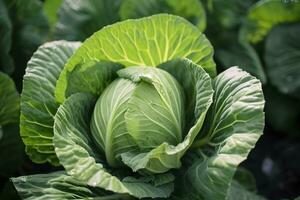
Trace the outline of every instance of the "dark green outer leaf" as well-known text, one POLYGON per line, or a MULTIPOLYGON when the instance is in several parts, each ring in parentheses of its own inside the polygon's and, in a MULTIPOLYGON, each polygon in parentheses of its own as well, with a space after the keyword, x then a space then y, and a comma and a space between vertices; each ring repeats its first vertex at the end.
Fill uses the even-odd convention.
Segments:
POLYGON ((76 41, 82 41, 84 40, 103 27, 112 24, 120 20, 119 19, 118 12, 121 1, 119 0, 65 0, 59 10, 58 18, 56 26, 55 35, 55 39, 62 39, 76 41))
POLYGON ((249 10, 248 14, 247 19, 243 27, 243 31, 247 40, 253 43, 260 42, 269 32, 273 27, 279 24, 284 23, 299 21, 300 19, 300 2, 296 1, 291 1, 269 0, 260 0, 249 10))
POLYGON ((261 62, 259 57, 255 50, 248 42, 249 41, 238 41, 240 42, 231 41, 226 48, 218 48, 216 51, 216 55, 217 59, 219 59, 225 68, 228 68, 234 66, 238 66, 242 69, 248 72, 252 75, 258 78, 264 85, 267 81, 267 79, 261 62))
POLYGON ((55 154, 52 141, 53 133, 53 126, 54 120, 53 118, 59 105, 55 100, 54 95, 55 84, 60 73, 65 63, 68 59, 78 47, 80 43, 73 42, 57 41, 55 42, 47 43, 40 47, 34 54, 28 63, 23 83, 23 89, 21 97, 21 115, 20 120, 21 136, 26 146, 26 152, 34 162, 43 163, 47 161, 55 165, 58 165, 58 161, 55 154))
POLYGON ((19 95, 17 91, 14 83, 12 79, 7 75, 1 72, 0 73, 0 126, 2 126, 11 123, 15 123, 19 121, 19 108, 20 110, 19 101, 19 95))
POLYGON ((206 27, 206 16, 205 11, 200 0, 183 0, 185 1, 179 0, 123 0, 121 6, 120 11, 120 15, 122 20, 127 19, 139 18, 161 13, 167 13, 177 15, 185 18, 198 27, 202 31, 204 31, 206 27))
POLYGON ((271 83, 278 88, 280 92, 291 95, 295 97, 300 98, 300 36, 300 24, 292 24, 290 25, 282 25, 274 29, 267 38, 265 46, 265 57, 266 65, 270 79, 271 83))

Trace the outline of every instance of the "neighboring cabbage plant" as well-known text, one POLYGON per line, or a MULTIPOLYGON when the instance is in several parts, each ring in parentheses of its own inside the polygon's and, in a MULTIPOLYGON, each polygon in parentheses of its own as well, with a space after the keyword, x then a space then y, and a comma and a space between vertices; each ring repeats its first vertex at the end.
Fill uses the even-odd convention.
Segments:
POLYGON ((217 75, 213 58, 213 49, 210 43, 197 27, 180 17, 163 14, 139 19, 124 21, 104 28, 94 34, 83 43, 60 41, 46 43, 35 52, 27 66, 21 98, 21 135, 26 146, 26 152, 35 163, 48 162, 56 166, 61 165, 64 170, 48 174, 14 178, 13 182, 21 197, 25 199, 133 199, 140 198, 177 199, 198 199, 219 200, 228 198, 228 194, 236 184, 231 184, 237 167, 245 159, 262 133, 264 125, 264 100, 260 81, 235 66, 217 75))

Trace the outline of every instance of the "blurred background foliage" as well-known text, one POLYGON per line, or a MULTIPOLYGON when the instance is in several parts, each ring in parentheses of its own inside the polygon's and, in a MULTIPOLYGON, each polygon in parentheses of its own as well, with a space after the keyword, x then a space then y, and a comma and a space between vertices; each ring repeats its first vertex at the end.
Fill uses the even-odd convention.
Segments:
MULTIPOLYGON (((300 1, 295 0, 183 0, 39 0, 0 0, 0 150, 0 199, 19 199, 8 177, 49 172, 57 169, 49 165, 37 165, 33 163, 25 156, 23 144, 19 136, 19 93, 21 93, 22 81, 27 62, 37 48, 42 44, 48 41, 57 40, 83 41, 95 32, 103 27, 122 20, 147 16, 159 13, 169 13, 184 17, 204 32, 215 48, 215 59, 219 72, 232 66, 238 66, 260 79, 263 84, 266 101, 266 126, 264 134, 247 160, 237 172, 236 179, 237 188, 242 187, 246 196, 248 192, 256 192, 260 195, 272 200, 283 199, 294 199, 300 195, 300 61, 300 1)), ((229 192, 238 197, 240 190, 229 192)))

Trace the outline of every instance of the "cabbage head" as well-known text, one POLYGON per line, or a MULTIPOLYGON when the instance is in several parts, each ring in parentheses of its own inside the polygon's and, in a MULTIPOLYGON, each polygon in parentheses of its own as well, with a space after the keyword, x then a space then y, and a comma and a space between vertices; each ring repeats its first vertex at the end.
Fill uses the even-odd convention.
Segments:
POLYGON ((262 133, 264 125, 264 100, 260 81, 237 67, 233 67, 217 75, 213 55, 213 47, 200 30, 179 16, 160 14, 145 18, 128 20, 104 27, 82 43, 77 42, 59 41, 50 42, 43 45, 36 51, 28 63, 23 83, 20 125, 22 138, 26 146, 26 151, 31 160, 37 163, 50 163, 55 166, 61 166, 61 170, 53 173, 14 178, 13 182, 21 197, 27 199, 139 199, 143 198, 170 199, 196 199, 219 200, 226 199, 237 167, 248 155, 262 133))

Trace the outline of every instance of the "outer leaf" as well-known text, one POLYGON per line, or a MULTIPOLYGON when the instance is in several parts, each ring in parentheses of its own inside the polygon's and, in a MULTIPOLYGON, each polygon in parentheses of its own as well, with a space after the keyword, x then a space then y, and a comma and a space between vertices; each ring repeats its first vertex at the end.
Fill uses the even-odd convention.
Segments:
POLYGON ((288 25, 276 27, 270 34, 266 40, 265 55, 266 64, 270 78, 271 83, 279 89, 283 93, 292 95, 300 99, 300 40, 299 36, 300 32, 300 24, 291 24, 293 25, 288 25))
POLYGON ((34 54, 28 63, 23 83, 23 89, 21 97, 21 116, 20 121, 21 135, 26 147, 26 152, 34 162, 41 163, 48 161, 56 166, 58 163, 54 150, 52 141, 53 133, 53 126, 54 120, 53 118, 59 105, 55 100, 54 95, 54 90, 57 79, 65 63, 68 59, 78 47, 81 43, 75 43, 69 42, 60 41, 56 42, 47 43, 39 48, 34 54))
POLYGON ((162 63, 175 58, 187 57, 196 63, 201 65, 211 76, 215 76, 215 64, 212 58, 213 54, 213 49, 206 37, 195 27, 185 20, 179 17, 165 14, 162 14, 135 20, 127 20, 104 28, 96 33, 86 41, 68 62, 58 81, 56 91, 56 98, 58 102, 62 102, 65 98, 66 82, 67 73, 74 70, 75 66, 93 60, 107 60, 120 63, 126 66, 156 66, 162 63))
POLYGON ((55 36, 56 39, 62 39, 78 41, 82 41, 84 40, 103 27, 107 25, 112 24, 119 20, 118 12, 121 0, 113 0, 115 1, 107 0, 65 0, 62 5, 59 11, 58 21, 56 25, 55 36))
MULTIPOLYGON (((247 12, 247 11, 252 4, 258 0, 249 0, 245 1, 235 0, 229 0, 225 1, 219 0, 208 0, 210 1, 207 6, 210 13, 208 13, 208 20, 213 22, 215 18, 222 28, 226 29, 235 28, 239 26, 243 21, 247 12)), ((221 30, 219 26, 215 27, 209 27, 212 28, 216 28, 217 30, 221 30)), ((216 26, 216 23, 212 23, 211 26, 216 26)))
POLYGON ((15 85, 12 79, 4 73, 0 72, 0 126, 7 125, 5 124, 18 122, 19 114, 19 95, 15 87, 15 85))
MULTIPOLYGON (((139 198, 148 197, 156 198, 157 197, 168 197, 173 189, 173 176, 168 176, 162 181, 156 181, 161 178, 147 179, 138 179, 131 177, 124 178, 123 180, 109 173, 99 161, 103 163, 101 156, 97 151, 90 138, 91 134, 89 130, 90 115, 95 101, 93 96, 83 93, 77 93, 68 98, 59 109, 55 117, 55 122, 54 129, 55 133, 54 138, 55 149, 61 164, 63 165, 67 172, 67 173, 81 181, 83 183, 90 186, 100 188, 117 193, 131 194, 132 195, 139 198)), ((117 172, 115 169, 113 171, 117 172)))
POLYGON ((216 51, 216 55, 217 59, 219 59, 225 67, 236 65, 239 65, 241 69, 242 69, 248 72, 252 75, 258 78, 263 84, 266 83, 266 76, 261 62, 254 48, 246 41, 236 42, 232 41, 228 47, 224 48, 220 48, 216 51))
POLYGON ((246 23, 244 27, 243 26, 245 36, 251 43, 256 43, 262 40, 268 33, 273 27, 281 23, 288 22, 294 22, 300 20, 300 3, 296 1, 290 1, 286 2, 277 0, 261 0, 252 7, 249 11, 246 23))
POLYGON ((0 175, 6 177, 10 176, 20 165, 22 163, 23 155, 23 146, 21 141, 19 137, 19 133, 17 125, 13 124, 19 122, 19 95, 15 87, 13 80, 7 75, 1 72, 0 73, 0 150, 1 148, 0 155, 0 160, 3 160, 0 163, 0 175), (12 153, 10 152, 15 152, 11 156, 7 156, 12 153))
POLYGON ((19 178, 11 178, 14 184, 16 189, 21 197, 25 200, 46 200, 50 199, 53 200, 57 200, 66 199, 64 200, 73 199, 96 199, 100 200, 119 199, 131 199, 124 195, 117 195, 111 194, 105 191, 89 187, 79 181, 71 176, 68 175, 64 172, 61 171, 52 173, 18 177, 19 178))
MULTIPOLYGON (((161 173, 173 168, 179 168, 181 165, 181 158, 191 145, 201 128, 207 111, 212 101, 213 92, 209 75, 199 66, 188 60, 175 60, 163 64, 159 66, 172 74, 178 81, 182 85, 185 92, 186 98, 190 100, 190 104, 186 103, 186 110, 192 113, 187 113, 187 118, 192 122, 183 135, 185 138, 179 143, 175 145, 169 144, 166 142, 155 148, 148 153, 127 153, 122 155, 122 160, 135 171, 142 169, 145 169, 153 173, 161 173)), ((147 76, 140 73, 140 79, 151 79, 156 85, 158 82, 154 76, 147 76)), ((175 98, 169 93, 173 93, 168 91, 169 98, 175 98)), ((138 75, 136 76, 133 73, 133 77, 138 77, 138 75)), ((157 88, 161 88, 161 86, 156 86, 157 88)))
POLYGON ((111 83, 101 95, 96 104, 94 110, 93 116, 91 122, 91 130, 94 138, 97 144, 105 155, 106 159, 110 166, 114 166, 115 167, 121 165, 120 158, 120 154, 131 150, 137 147, 131 138, 131 136, 129 135, 126 127, 124 115, 127 109, 128 102, 136 85, 128 80, 122 79, 118 79, 111 83))
POLYGON ((266 76, 263 69, 260 59, 255 50, 244 37, 244 35, 239 33, 243 31, 237 31, 245 20, 247 12, 249 8, 257 0, 246 0, 248 1, 232 0, 223 1, 217 0, 211 0, 213 8, 208 14, 208 21, 209 19, 207 34, 211 41, 214 45, 216 52, 215 58, 220 62, 222 68, 226 69, 232 66, 237 65, 241 68, 260 79, 262 83, 266 83, 266 76))
POLYGON ((206 26, 206 18, 205 11, 203 7, 201 2, 197 0, 187 0, 183 1, 179 0, 123 0, 120 10, 120 15, 122 20, 126 19, 139 18, 161 13, 168 13, 177 15, 183 17, 187 19, 192 23, 198 26, 201 31, 204 31, 206 26))
POLYGON ((194 188, 194 194, 198 195, 200 199, 213 200, 217 199, 220 200, 225 199, 233 176, 237 167, 247 156, 249 152, 254 146, 263 131, 264 123, 264 115, 263 111, 264 103, 264 99, 260 82, 255 78, 235 67, 233 67, 218 75, 213 82, 213 87, 215 90, 213 104, 204 123, 204 128, 200 134, 200 138, 194 143, 194 147, 198 149, 200 157, 194 161, 194 163, 188 170, 186 174, 186 182, 191 184, 187 186, 194 188))
POLYGON ((0 0, 0 69, 8 73, 12 73, 13 69, 13 63, 10 54, 11 44, 12 30, 12 26, 11 22, 9 18, 7 9, 3 1, 4 0, 0 0))

